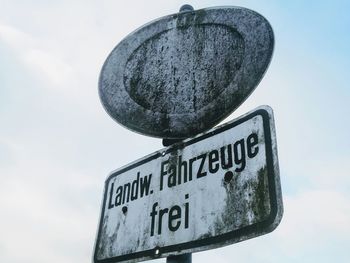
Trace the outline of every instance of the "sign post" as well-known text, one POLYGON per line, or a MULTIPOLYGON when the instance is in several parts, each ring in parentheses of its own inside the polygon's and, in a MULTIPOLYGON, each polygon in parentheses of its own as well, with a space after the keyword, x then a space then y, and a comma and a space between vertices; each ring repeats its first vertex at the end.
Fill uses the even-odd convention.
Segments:
POLYGON ((220 247, 239 242, 271 232, 278 226, 283 214, 283 208, 279 175, 275 129, 272 109, 267 106, 262 106, 222 126, 212 128, 235 110, 254 90, 262 78, 271 60, 274 44, 274 36, 271 26, 263 16, 251 10, 238 7, 218 7, 196 10, 185 4, 178 13, 160 18, 138 29, 121 41, 112 51, 103 65, 99 80, 99 95, 105 110, 117 122, 133 131, 146 135, 162 138, 165 148, 142 158, 111 173, 105 182, 101 212, 94 252, 94 263, 132 262, 167 257, 167 263, 191 263, 191 253, 220 247))
MULTIPOLYGON (((192 263, 192 254, 190 253, 186 253, 188 254, 185 254, 177 256, 168 256, 166 262, 169 263, 192 263)), ((183 5, 180 9, 179 11, 182 12, 188 11, 192 11, 195 9, 190 5, 183 5)), ((163 146, 169 146, 178 141, 176 140, 171 140, 163 139, 163 146)))

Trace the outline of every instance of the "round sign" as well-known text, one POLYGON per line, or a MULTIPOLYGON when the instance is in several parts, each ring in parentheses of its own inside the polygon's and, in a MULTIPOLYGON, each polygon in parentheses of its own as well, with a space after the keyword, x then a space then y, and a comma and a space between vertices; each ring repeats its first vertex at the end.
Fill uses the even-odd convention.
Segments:
POLYGON ((274 43, 273 31, 267 20, 259 14, 249 9, 233 7, 213 8, 178 13, 164 17, 143 26, 122 40, 112 51, 103 65, 99 81, 99 94, 103 105, 110 116, 124 126, 132 130, 146 135, 164 138, 183 138, 192 136, 211 128, 235 110, 253 91, 263 76, 271 59, 274 43))

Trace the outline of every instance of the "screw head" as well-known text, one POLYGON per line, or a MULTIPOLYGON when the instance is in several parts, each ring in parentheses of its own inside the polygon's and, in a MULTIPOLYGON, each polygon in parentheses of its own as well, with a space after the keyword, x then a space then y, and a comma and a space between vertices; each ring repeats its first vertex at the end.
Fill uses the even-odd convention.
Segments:
POLYGON ((127 206, 123 206, 122 209, 123 214, 126 214, 128 210, 127 206))
POLYGON ((156 257, 160 257, 161 251, 160 253, 160 248, 158 247, 156 247, 154 251, 154 256, 156 257))
POLYGON ((187 4, 186 4, 182 6, 181 5, 180 12, 193 11, 194 11, 194 9, 191 5, 187 4))

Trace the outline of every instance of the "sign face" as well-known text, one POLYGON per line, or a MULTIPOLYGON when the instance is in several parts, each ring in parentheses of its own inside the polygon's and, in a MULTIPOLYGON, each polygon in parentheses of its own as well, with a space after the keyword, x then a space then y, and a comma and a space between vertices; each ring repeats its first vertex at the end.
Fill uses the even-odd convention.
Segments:
POLYGON ((283 211, 279 177, 276 140, 272 110, 266 105, 231 122, 200 135, 154 153, 111 173, 106 180, 100 221, 94 254, 94 263, 111 262, 138 261, 205 250, 238 242, 270 232, 276 228, 281 219, 283 211))
POLYGON ((263 16, 251 10, 238 7, 216 7, 174 14, 156 20, 140 28, 121 41, 114 49, 106 60, 101 71, 99 82, 99 94, 103 105, 108 114, 119 123, 134 131, 147 135, 164 138, 187 138, 203 132, 216 125, 233 111, 250 95, 262 78, 271 60, 274 44, 274 38, 271 26, 263 16))

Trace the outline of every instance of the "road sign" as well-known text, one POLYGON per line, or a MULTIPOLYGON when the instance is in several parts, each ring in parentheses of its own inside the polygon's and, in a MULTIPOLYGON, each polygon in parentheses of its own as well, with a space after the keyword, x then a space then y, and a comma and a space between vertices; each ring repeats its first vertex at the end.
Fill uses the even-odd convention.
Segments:
POLYGON ((242 103, 253 91, 265 73, 271 59, 274 43, 273 31, 267 20, 259 14, 251 10, 238 7, 217 7, 179 13, 163 17, 144 26, 135 31, 120 42, 113 50, 106 60, 102 68, 99 81, 99 92, 102 104, 110 116, 118 122, 131 130, 147 135, 164 138, 188 138, 211 128, 226 117, 242 103))
POLYGON ((272 111, 268 106, 263 106, 235 120, 217 128, 154 153, 115 171, 106 179, 101 214, 94 254, 94 263, 111 262, 120 262, 129 260, 138 261, 205 250, 234 243, 265 234, 275 229, 281 220, 283 210, 280 186, 275 131, 272 111))

